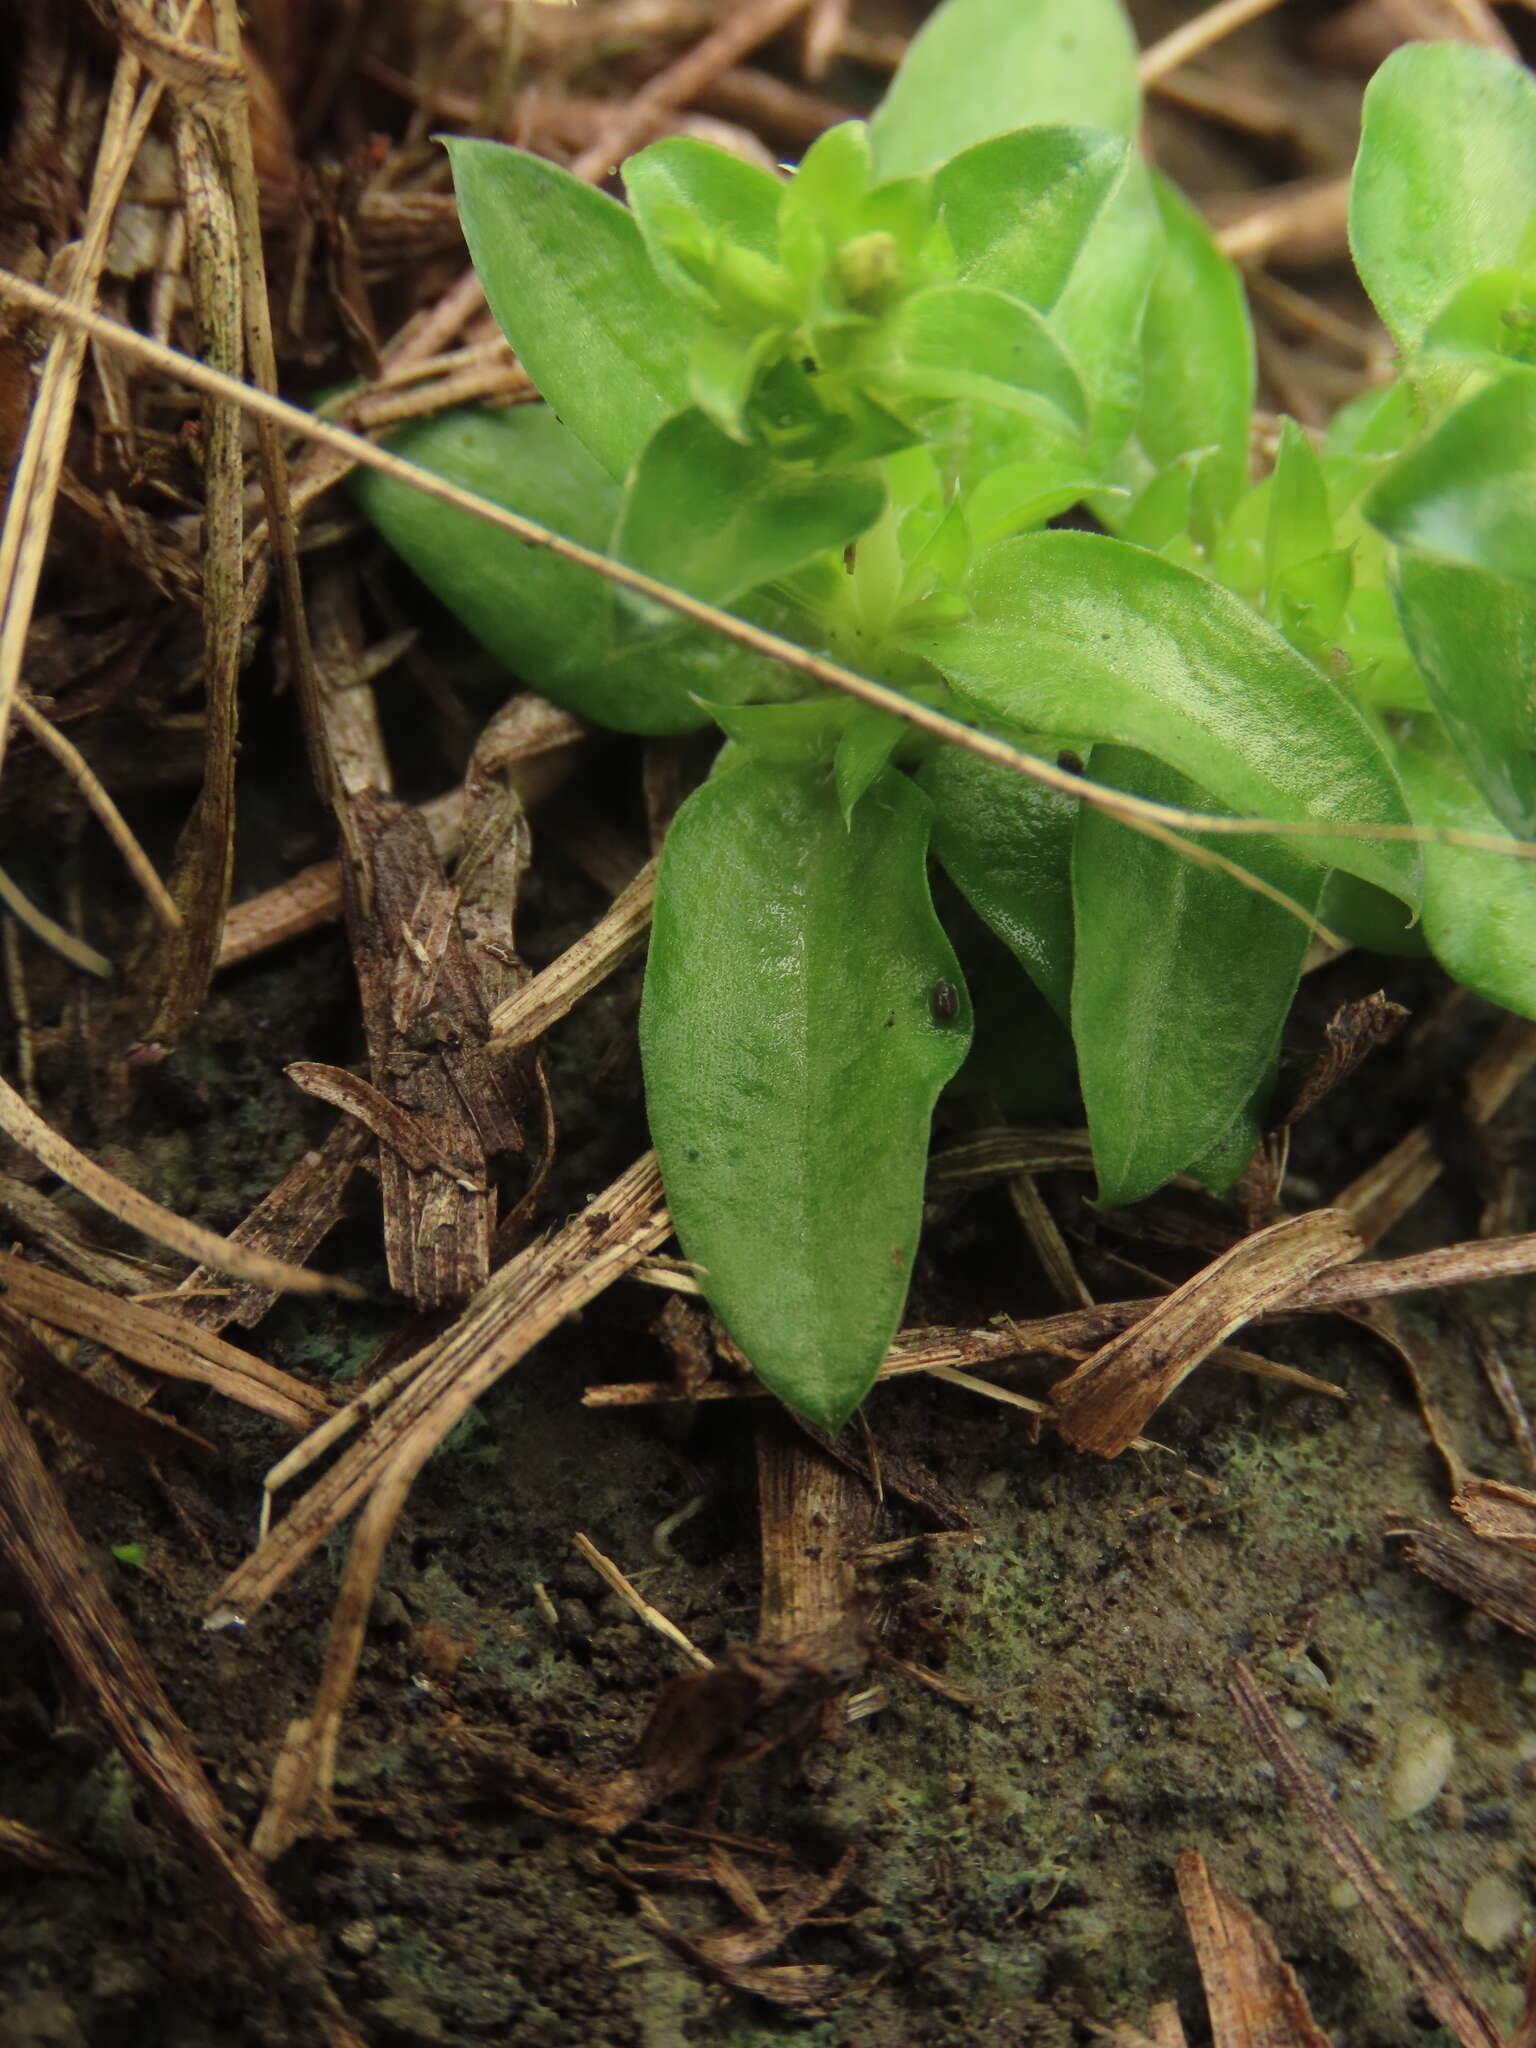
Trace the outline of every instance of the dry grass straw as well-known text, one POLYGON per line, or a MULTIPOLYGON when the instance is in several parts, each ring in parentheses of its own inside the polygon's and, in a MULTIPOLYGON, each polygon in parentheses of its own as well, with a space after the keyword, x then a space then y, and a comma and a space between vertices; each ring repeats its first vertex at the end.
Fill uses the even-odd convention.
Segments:
POLYGON ((1430 2009, 1463 2048, 1505 2048, 1502 2032, 1467 1983, 1450 1954, 1338 1812, 1332 1795, 1303 1759, 1251 1671, 1240 1661, 1232 1667, 1228 1688, 1286 1797, 1293 1803, 1361 1901, 1430 2009))
POLYGON ((9 1561, 81 1689, 107 1723, 120 1752, 152 1804, 203 1876, 211 1893, 245 1926, 259 1962, 308 2008, 330 2048, 361 2048, 361 2044, 322 1976, 310 1942, 290 1923, 263 1873, 231 1832, 227 1815, 197 1756, 192 1738, 170 1705, 152 1669, 116 1610, 4 1381, 0 1377, 0 1535, 9 1561))

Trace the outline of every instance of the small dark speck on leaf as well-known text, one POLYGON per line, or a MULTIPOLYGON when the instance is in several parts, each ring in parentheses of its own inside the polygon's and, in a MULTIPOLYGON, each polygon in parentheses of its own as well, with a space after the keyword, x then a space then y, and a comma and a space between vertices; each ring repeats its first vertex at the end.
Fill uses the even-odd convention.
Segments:
POLYGON ((940 981, 933 987, 930 997, 931 1012, 936 1023, 953 1022, 959 1013, 959 997, 954 987, 946 981, 940 981))
POLYGON ((887 1016, 885 1028, 889 1029, 894 1027, 895 1019, 894 1013, 887 1016))

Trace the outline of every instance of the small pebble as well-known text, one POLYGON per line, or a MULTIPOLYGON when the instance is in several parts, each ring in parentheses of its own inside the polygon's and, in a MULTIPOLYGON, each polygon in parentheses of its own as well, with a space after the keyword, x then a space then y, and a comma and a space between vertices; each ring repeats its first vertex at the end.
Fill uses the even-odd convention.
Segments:
POLYGON ((1294 1657, 1285 1668, 1285 1675, 1298 1687, 1324 1694, 1332 1690, 1331 1681, 1310 1656, 1303 1652, 1294 1657))
POLYGON ((1338 1912, 1346 1912, 1354 1910, 1361 1904, 1360 1895, 1352 1883, 1342 1881, 1332 1886, 1327 1895, 1329 1904, 1338 1912))
POLYGON ((1433 1716, 1413 1713, 1401 1724, 1384 1790, 1384 1806, 1388 1819, 1403 1820, 1420 1813, 1440 1795, 1449 1774, 1455 1751, 1454 1735, 1446 1723, 1433 1716))
POLYGON ((1524 1901, 1519 1891, 1502 1875, 1494 1871, 1479 1879, 1469 1888, 1463 1905, 1462 1928, 1468 1939, 1484 1950, 1491 1952, 1505 1946, 1519 1932, 1524 1912, 1524 1901))
POLYGON ((378 1946, 379 1934, 374 1922, 368 1919, 356 1919, 343 1927, 338 1938, 342 1947, 354 1956, 360 1958, 369 1954, 378 1946))

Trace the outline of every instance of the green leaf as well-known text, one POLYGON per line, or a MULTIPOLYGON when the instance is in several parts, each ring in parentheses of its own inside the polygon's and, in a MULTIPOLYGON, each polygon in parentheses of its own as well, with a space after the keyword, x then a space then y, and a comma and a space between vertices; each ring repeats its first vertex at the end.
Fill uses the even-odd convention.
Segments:
POLYGON ((992 138, 952 159, 935 174, 934 187, 963 281, 1001 291, 1046 312, 1056 303, 1095 219, 1122 173, 1127 147, 1122 139, 1093 130, 1056 124, 1027 128, 992 138))
MULTIPOLYGON (((1320 923, 1356 947, 1400 957, 1424 957, 1428 951, 1421 921, 1411 922, 1400 899, 1337 870, 1329 874, 1318 913, 1320 923)), ((1394 756, 1401 774, 1401 753, 1396 751, 1394 756)))
POLYGON ((723 605, 746 590, 786 575, 814 556, 845 545, 878 519, 885 498, 882 482, 870 471, 837 472, 779 465, 762 445, 734 442, 696 409, 668 419, 646 446, 627 484, 614 545, 621 559, 700 598, 723 605))
POLYGON ((793 1408, 828 1429, 839 1429, 868 1389, 901 1317, 920 1225, 923 1179, 933 1102, 964 1057, 970 1036, 970 1008, 953 952, 932 911, 925 870, 930 808, 904 776, 887 774, 844 823, 828 773, 750 760, 710 779, 680 810, 663 849, 641 1022, 648 1111, 669 1205, 685 1254, 702 1266, 707 1297, 762 1379, 793 1408))
POLYGON ((1485 570, 1510 579, 1536 583, 1536 369, 1512 370, 1458 407, 1431 435, 1389 469, 1366 499, 1365 514, 1392 542, 1436 559, 1485 570))
POLYGON ((810 146, 788 183, 780 188, 777 231, 779 253, 784 263, 804 284, 813 282, 828 262, 832 250, 839 242, 857 235, 864 226, 864 208, 871 176, 871 149, 866 125, 850 120, 823 132, 810 146))
MULTIPOLYGON (((1359 458, 1376 464, 1397 456, 1419 438, 1425 423, 1421 402, 1410 381, 1400 379, 1379 389, 1367 390, 1341 407, 1330 420, 1325 437, 1325 453, 1328 459, 1359 458)), ((1352 502, 1354 493, 1352 487, 1344 491, 1343 502, 1352 502)))
MULTIPOLYGON (((368 470, 357 470, 349 487, 365 515, 417 575, 493 655, 532 686, 579 715, 628 732, 682 733, 708 722, 695 696, 724 700, 783 693, 783 672, 712 634, 688 628, 659 645, 618 652, 613 644, 611 590, 598 576, 491 528, 479 518, 426 497, 409 485, 368 470)), ((588 546, 604 550, 619 509, 620 489, 546 407, 533 405, 497 411, 468 408, 413 422, 389 437, 390 452, 588 546)))
POLYGON ((1086 474, 1084 465, 1046 458, 1007 464, 984 475, 965 499, 964 513, 976 550, 1028 528, 1040 525, 1079 504, 1095 489, 1097 480, 1086 474))
POLYGON ((713 311, 714 299, 701 276, 716 245, 723 242, 771 262, 777 256, 777 217, 782 185, 769 172, 724 149, 689 137, 670 137, 627 158, 621 169, 625 190, 656 270, 675 289, 713 311), (705 255, 705 262, 687 260, 695 248, 705 255))
POLYGON ((1070 798, 958 748, 945 746, 929 757, 915 778, 934 804, 933 854, 978 913, 1015 956, 1060 1019, 1070 1016, 1073 946, 1070 861, 1077 804, 1070 798))
POLYGON ((929 171, 978 141, 1041 121, 1081 124, 1131 138, 1139 115, 1135 41, 1118 0, 949 0, 932 14, 911 45, 870 125, 876 173, 881 180, 929 171))
MULTIPOLYGON (((1536 865, 1528 859, 1429 843, 1424 848, 1424 933, 1434 954, 1457 982, 1525 1017, 1536 1019, 1536 865)), ((1500 821, 1471 784, 1450 745, 1429 720, 1419 720, 1398 750, 1398 766, 1418 824, 1488 834, 1500 833, 1500 821)))
POLYGON ((908 295, 883 323, 861 365, 865 381, 879 401, 898 407, 908 400, 965 399, 1082 429, 1087 417, 1085 397, 1077 371, 1041 315, 1018 300, 975 286, 936 286, 908 295))
POLYGON ((1273 620, 1288 640, 1315 661, 1326 660, 1342 623, 1351 592, 1354 557, 1350 549, 1337 549, 1280 571, 1270 587, 1268 609, 1273 620))
POLYGON ((1271 487, 1265 545, 1266 603, 1286 571, 1330 552, 1333 546, 1333 529, 1321 460, 1305 430, 1289 417, 1283 419, 1271 487))
MULTIPOLYGON (((1302 921, 1224 872, 1204 868, 1084 804, 1078 819, 1072 867, 1077 937, 1071 1019, 1102 1202, 1118 1204, 1141 1199, 1220 1143, 1266 1077, 1298 982, 1310 933, 1302 921)), ((1094 747, 1093 779, 1181 808, 1213 809, 1207 793, 1174 771, 1128 748, 1094 747)), ((1281 840, 1198 839, 1314 910, 1322 891, 1324 871, 1281 840)))
POLYGON ((1452 387, 1464 380, 1469 367, 1500 368, 1511 362, 1531 363, 1536 330, 1533 326, 1531 300, 1533 277, 1512 264, 1500 268, 1481 272, 1458 290, 1427 330, 1422 347, 1429 358, 1442 360, 1452 377, 1442 380, 1452 387))
POLYGON ((492 311, 543 396, 612 477, 622 479, 660 423, 688 403, 688 354, 699 325, 697 314, 657 277, 634 215, 617 202, 542 158, 483 139, 455 139, 447 142, 465 237, 492 311))
MULTIPOLYGON (((1197 461, 1183 455, 1166 469, 1154 475, 1126 510, 1116 509, 1113 522, 1120 538, 1141 547, 1158 551, 1187 536, 1190 525, 1197 461)), ((1099 505, 1104 494, 1095 494, 1095 506, 1099 505)))
POLYGON ((1109 470, 1138 422, 1143 376, 1142 328, 1148 300, 1161 259, 1164 236, 1153 179, 1145 164, 1133 153, 1128 156, 1121 179, 1102 207, 1051 315, 1051 325, 1081 377, 1090 399, 1089 461, 1111 484, 1128 481, 1109 470))
POLYGON ((1437 316, 1479 273, 1530 260, 1527 239, 1536 204, 1536 85, 1522 67, 1486 49, 1459 43, 1414 43, 1394 51, 1376 73, 1365 93, 1362 133, 1350 198, 1350 238, 1357 269, 1377 309, 1401 349, 1414 351, 1437 316))
MULTIPOLYGON (((1115 540, 1071 532, 1045 532, 1004 541, 978 560, 967 585, 973 616, 962 624, 909 630, 904 644, 929 658, 984 713, 1026 730, 1068 732, 1134 746, 1176 767, 1237 812, 1264 818, 1402 824, 1408 816, 1391 765, 1366 720, 1320 672, 1238 598, 1189 571, 1115 540)), ((1321 834, 1294 842, 1309 859, 1360 874, 1417 906, 1417 859, 1411 846, 1321 834)))
POLYGON ((768 327, 748 342, 738 332, 714 325, 696 337, 689 358, 689 388, 695 402, 723 433, 743 442, 751 438, 743 423, 759 372, 782 347, 783 336, 768 327))
POLYGON ((1255 385, 1254 343, 1245 290, 1236 267, 1220 252, 1200 215, 1163 178, 1152 180, 1164 235, 1161 258, 1150 284, 1141 330, 1141 383, 1135 442, 1150 470, 1164 470, 1181 458, 1201 455, 1192 484, 1192 512, 1197 540, 1208 547, 1248 485, 1249 433, 1255 385))
POLYGON ((1271 1070, 1256 1092, 1254 1097, 1238 1114, 1231 1125, 1202 1153, 1190 1161, 1184 1170, 1210 1192, 1218 1196, 1226 1194, 1241 1177, 1266 1131, 1265 1115, 1272 1092, 1275 1067, 1273 1062, 1271 1070))
POLYGON ((903 721, 863 705, 853 712, 839 740, 834 757, 834 775, 840 809, 846 822, 850 820, 859 802, 880 777, 907 732, 903 721))
POLYGON ((823 693, 786 703, 733 705, 711 703, 704 706, 730 739, 762 760, 804 766, 818 764, 824 767, 832 760, 841 737, 858 708, 854 701, 835 693, 823 693))
POLYGON ((1473 569, 1408 554, 1401 557, 1394 594, 1404 634, 1433 701, 1481 793, 1508 828, 1520 837, 1536 836, 1536 707, 1532 700, 1532 679, 1536 674, 1536 589, 1473 569))

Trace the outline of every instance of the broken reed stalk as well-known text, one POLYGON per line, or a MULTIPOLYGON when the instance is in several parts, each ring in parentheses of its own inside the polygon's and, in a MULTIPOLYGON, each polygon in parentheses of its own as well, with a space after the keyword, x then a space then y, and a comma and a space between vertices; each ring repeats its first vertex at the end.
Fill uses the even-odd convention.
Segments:
POLYGON ((871 1532, 873 1494, 869 1486, 811 1441, 787 1415, 775 1408, 758 1415, 756 1430, 758 1497, 762 1572, 758 1640, 768 1645, 819 1644, 851 1654, 861 1635, 855 1557, 871 1532))
POLYGON ((627 1575, 581 1531, 572 1537, 572 1546, 609 1589, 636 1617, 639 1622, 670 1645, 692 1669, 711 1670, 715 1661, 698 1648, 667 1615, 647 1601, 627 1575))
MULTIPOLYGON (((205 392, 202 403, 203 487, 201 554, 202 673, 204 716, 202 784, 179 837, 171 887, 181 918, 152 954, 141 950, 135 978, 149 987, 139 1029, 147 1040, 176 1044, 207 994, 231 883, 234 853, 234 786, 239 677, 245 635, 243 414, 230 398, 205 392)), ((200 351, 210 365, 237 379, 244 364, 242 286, 228 150, 220 148, 205 111, 184 94, 173 93, 173 134, 190 285, 200 351)))
MULTIPOLYGON (((1338 1195, 1334 1204, 1348 1214, 1366 1249, 1396 1224, 1437 1179, 1442 1169, 1440 1150, 1432 1127, 1424 1123, 1409 1133, 1338 1195)), ((1477 1124, 1489 1123, 1536 1064, 1536 1023, 1510 1015, 1503 1020, 1492 1040, 1467 1071, 1462 1099, 1468 1117, 1477 1124)))
POLYGON ((188 1318, 107 1293, 10 1253, 0 1252, 0 1295, 11 1310, 100 1345, 159 1375, 200 1383, 249 1408, 299 1430, 311 1429, 331 1411, 331 1403, 318 1390, 199 1327, 188 1318))
POLYGON ((1215 2042, 1229 2048, 1332 2048, 1332 2044, 1315 2022, 1299 1979, 1281 1956, 1267 1925, 1249 1906, 1214 1883, 1202 1855, 1187 1849, 1176 1858, 1174 1876, 1204 1989, 1215 2042))
POLYGON ((650 861, 585 936, 499 1006, 490 1017, 490 1033, 484 1050, 490 1056, 512 1053, 530 1046, 630 956, 643 941, 649 928, 655 898, 656 862, 650 861))
MULTIPOLYGON (((204 1626, 219 1627, 246 1620, 352 1507, 365 1500, 332 1617, 324 1666, 310 1715, 291 1724, 257 1836, 263 1854, 275 1855, 299 1833, 312 1802, 328 1803, 340 1728, 366 1632, 367 1616, 385 1547, 411 1486, 423 1465, 477 1400, 567 1316, 603 1291, 670 1231, 653 1155, 646 1154, 556 1236, 521 1253, 496 1273, 446 1333, 406 1364, 414 1370, 396 1399, 217 1591, 204 1626)), ((335 1438, 334 1422, 324 1432, 327 1443, 335 1438)))
POLYGON ((1245 1238, 1156 1305, 1131 1328, 1109 1342, 1049 1390, 1055 1426, 1073 1448, 1112 1458, 1126 1449, 1182 1379, 1237 1329, 1285 1300, 1317 1275, 1354 1257, 1360 1244, 1343 1213, 1325 1208, 1280 1222, 1245 1238))
MULTIPOLYGON (((344 895, 340 862, 331 859, 305 868, 275 887, 234 906, 226 917, 218 963, 220 971, 341 917, 344 895)), ((513 698, 498 719, 519 714, 534 727, 520 751, 500 765, 508 786, 526 807, 537 803, 564 779, 575 751, 589 733, 585 724, 529 692, 513 698)), ((419 806, 439 859, 448 864, 462 851, 468 791, 461 785, 419 806)))

